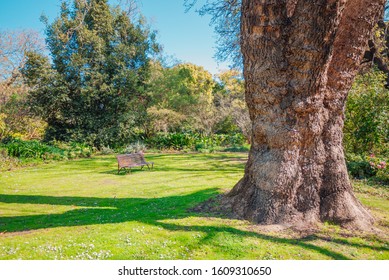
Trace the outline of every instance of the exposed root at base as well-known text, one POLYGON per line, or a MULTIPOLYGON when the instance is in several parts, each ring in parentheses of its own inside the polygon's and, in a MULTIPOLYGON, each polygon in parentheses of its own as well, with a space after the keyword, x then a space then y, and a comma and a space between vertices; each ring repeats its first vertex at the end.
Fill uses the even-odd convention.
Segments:
MULTIPOLYGON (((343 222, 321 221, 313 220, 309 221, 305 220, 294 220, 289 222, 277 223, 273 224, 255 223, 252 222, 250 226, 250 231, 259 232, 283 232, 287 231, 301 237, 310 235, 320 231, 325 227, 330 227, 337 226, 341 227, 344 234, 350 236, 360 236, 360 234, 379 234, 383 232, 375 227, 374 228, 372 217, 365 209, 363 209, 369 216, 368 222, 362 222, 358 219, 349 221, 345 220, 343 222)), ((231 196, 227 193, 216 196, 188 210, 188 211, 192 212, 201 213, 203 216, 212 217, 233 219, 244 220, 248 220, 233 211, 231 196)))

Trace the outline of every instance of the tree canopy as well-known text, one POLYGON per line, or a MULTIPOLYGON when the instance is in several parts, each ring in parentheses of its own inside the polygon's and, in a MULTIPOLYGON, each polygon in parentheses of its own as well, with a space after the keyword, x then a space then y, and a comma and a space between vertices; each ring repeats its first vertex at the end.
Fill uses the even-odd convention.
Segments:
POLYGON ((108 4, 108 0, 93 0, 87 1, 75 0, 72 6, 68 5, 66 0, 62 3, 60 15, 51 25, 46 21, 46 40, 51 59, 33 52, 28 53, 28 59, 23 70, 28 84, 32 89, 30 93, 30 100, 35 112, 42 116, 48 123, 46 139, 71 140, 87 140, 97 146, 123 140, 130 131, 130 126, 135 123, 137 114, 145 104, 147 97, 145 92, 146 82, 149 78, 150 66, 150 56, 160 49, 155 41, 155 34, 149 30, 142 19, 135 22, 129 18, 128 14, 118 8, 113 9, 108 4))

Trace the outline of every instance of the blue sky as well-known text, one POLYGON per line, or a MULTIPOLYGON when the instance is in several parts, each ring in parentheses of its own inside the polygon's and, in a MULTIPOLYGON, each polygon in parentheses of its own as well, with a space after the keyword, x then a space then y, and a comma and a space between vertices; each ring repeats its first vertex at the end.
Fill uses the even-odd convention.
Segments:
MULTIPOLYGON (((226 63, 218 65, 213 58, 215 51, 215 35, 213 32, 213 28, 209 26, 209 17, 201 17, 194 11, 185 12, 185 8, 183 5, 184 0, 139 0, 139 7, 143 15, 147 18, 153 29, 158 30, 158 41, 163 45, 165 54, 174 56, 177 59, 184 62, 190 62, 203 66, 213 74, 215 74, 220 70, 228 68, 226 63)), ((38 19, 43 13, 48 16, 50 23, 58 14, 61 0, 0 0, 0 29, 35 29, 43 34, 44 26, 38 19)), ((118 1, 110 0, 111 4, 118 1)))

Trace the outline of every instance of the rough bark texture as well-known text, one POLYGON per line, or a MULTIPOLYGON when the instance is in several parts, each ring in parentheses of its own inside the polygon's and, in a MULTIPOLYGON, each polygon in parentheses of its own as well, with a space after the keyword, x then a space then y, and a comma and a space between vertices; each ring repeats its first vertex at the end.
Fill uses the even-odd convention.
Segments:
POLYGON ((373 220, 369 214, 354 197, 346 168, 342 145, 345 100, 357 71, 372 29, 386 0, 243 0, 241 24, 242 44, 241 48, 244 58, 244 73, 246 85, 246 98, 253 127, 252 144, 244 176, 224 200, 239 216, 257 223, 274 224, 308 225, 326 220, 336 222, 349 227, 365 229, 371 226, 373 220))

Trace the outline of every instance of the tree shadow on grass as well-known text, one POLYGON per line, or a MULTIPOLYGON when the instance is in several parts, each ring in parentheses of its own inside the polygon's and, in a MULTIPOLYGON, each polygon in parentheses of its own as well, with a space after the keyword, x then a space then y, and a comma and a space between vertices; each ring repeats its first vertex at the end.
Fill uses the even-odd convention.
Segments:
POLYGON ((235 164, 227 166, 219 163, 213 163, 205 165, 200 167, 196 166, 192 167, 193 166, 186 166, 184 165, 179 167, 166 165, 162 165, 154 164, 154 167, 150 170, 146 167, 142 169, 139 167, 135 167, 131 169, 131 171, 126 172, 123 170, 118 174, 117 168, 103 171, 99 172, 100 174, 117 175, 123 175, 140 172, 156 172, 154 171, 163 172, 184 172, 188 173, 192 172, 196 172, 200 174, 206 172, 213 172, 226 174, 236 172, 243 172, 245 165, 244 163, 235 164))
POLYGON ((112 169, 101 171, 101 174, 115 175, 120 175, 122 176, 130 173, 134 173, 142 171, 153 171, 168 172, 174 171, 181 172, 218 172, 222 173, 233 172, 243 172, 247 159, 238 155, 212 154, 200 154, 178 154, 179 158, 179 165, 177 162, 171 163, 169 160, 173 161, 177 154, 170 154, 156 155, 154 154, 146 156, 146 162, 154 162, 154 167, 150 170, 145 167, 143 169, 136 167, 132 168, 131 171, 126 173, 122 171, 118 174, 117 169, 117 163, 115 158, 104 158, 105 162, 112 162, 112 169), (198 160, 199 162, 193 163, 194 160, 198 160))
POLYGON ((139 167, 134 167, 130 169, 121 169, 119 173, 116 167, 116 169, 115 169, 98 172, 101 174, 106 174, 111 175, 122 176, 134 174, 145 171, 146 172, 151 172, 155 171, 153 167, 153 169, 150 168, 149 170, 147 167, 143 168, 139 167))
MULTIPOLYGON (((201 225, 185 226, 173 223, 171 221, 195 216, 202 217, 209 217, 209 213, 192 212, 187 210, 218 194, 218 189, 208 189, 185 195, 151 198, 108 198, 86 197, 65 197, 0 194, 0 202, 4 203, 71 206, 75 208, 64 213, 0 217, 0 233, 4 234, 60 227, 65 227, 120 223, 135 221, 166 229, 170 231, 199 231, 205 234, 203 242, 211 239, 219 233, 229 233, 241 237, 249 237, 272 242, 276 244, 282 244, 300 247, 304 249, 316 252, 333 259, 349 259, 345 255, 310 243, 322 237, 315 235, 302 239, 284 238, 248 231, 242 230, 227 226, 215 226, 201 225)), ((388 251, 387 247, 365 245, 360 243, 341 240, 330 241, 358 248, 364 247, 374 250, 388 251)), ((210 215, 214 217, 226 218, 220 215, 210 215)))

